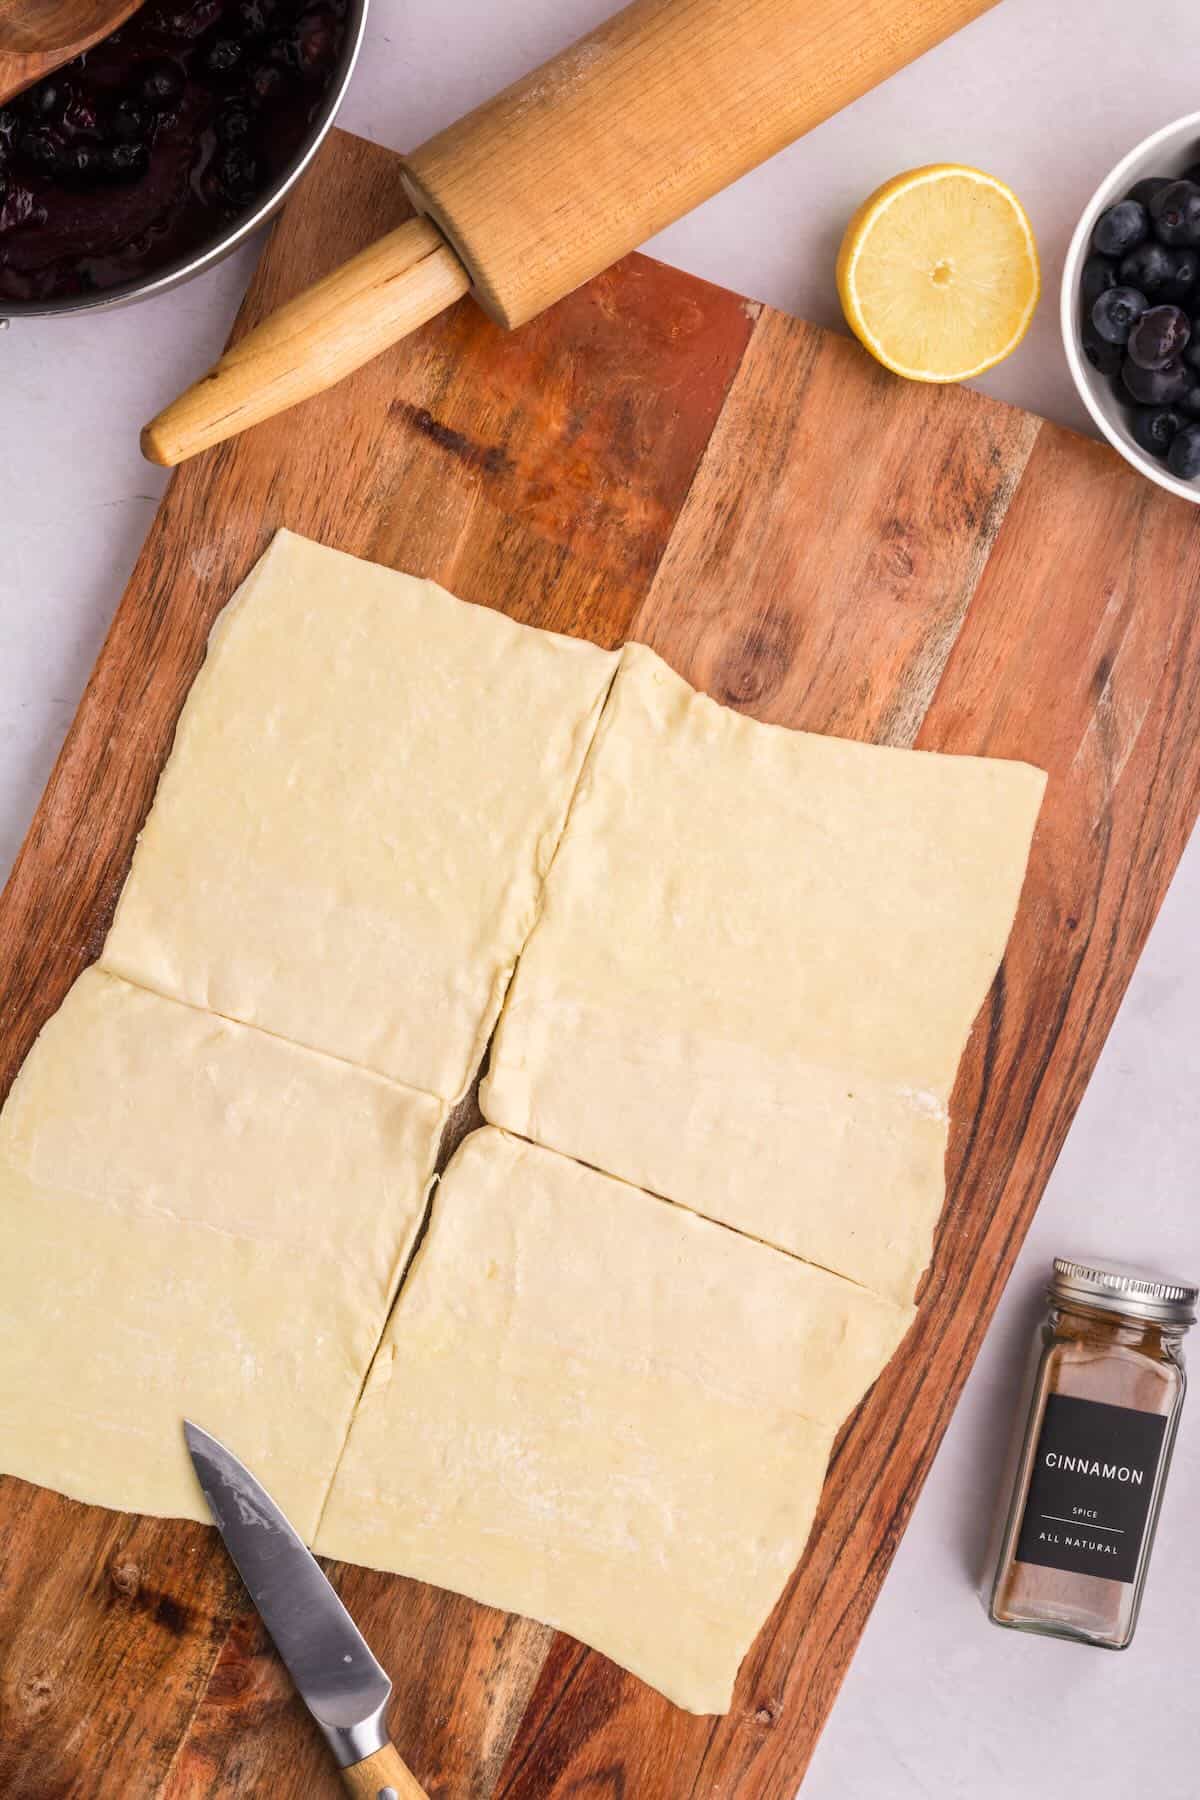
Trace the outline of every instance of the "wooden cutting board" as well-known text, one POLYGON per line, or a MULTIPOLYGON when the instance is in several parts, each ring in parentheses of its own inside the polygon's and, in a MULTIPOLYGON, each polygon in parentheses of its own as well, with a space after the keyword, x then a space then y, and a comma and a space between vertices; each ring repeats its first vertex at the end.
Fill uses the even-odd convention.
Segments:
MULTIPOLYGON (((407 1580, 334 1565, 334 1580, 396 1684, 393 1735, 434 1798, 791 1796, 799 1782, 1197 811, 1200 741, 1200 515, 1137 477, 1107 450, 979 395, 894 381, 850 343, 636 256, 509 338, 466 303, 329 394, 184 468, 168 490, 0 907, 0 1089, 101 941, 211 621, 281 523, 361 555, 434 576, 465 597, 610 646, 637 635, 715 697, 766 720, 903 745, 1031 759, 1051 772, 1020 918, 957 1082, 946 1207, 917 1328, 841 1438, 807 1556, 746 1661, 728 1717, 694 1719, 574 1641, 407 1580)), ((11 1479, 0 1485, 0 1791, 16 1800, 333 1797, 341 1788, 211 1529, 90 1509, 11 1479)), ((242 329, 403 215, 397 160, 384 150, 335 134, 278 226, 238 321, 242 329)))

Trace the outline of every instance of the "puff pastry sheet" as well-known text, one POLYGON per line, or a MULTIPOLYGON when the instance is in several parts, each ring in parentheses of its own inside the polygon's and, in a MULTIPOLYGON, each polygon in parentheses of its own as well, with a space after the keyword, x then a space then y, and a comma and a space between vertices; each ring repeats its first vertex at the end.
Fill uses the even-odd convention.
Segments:
POLYGON ((1016 910, 1045 776, 1026 764, 870 746, 756 723, 698 693, 644 645, 627 645, 545 892, 542 913, 524 952, 500 1024, 481 1098, 485 1118, 906 1302, 928 1261, 943 1196, 948 1100, 969 1029, 995 975, 1016 910))
POLYGON ((95 968, 82 975, 27 1057, 0 1118, 0 1469, 86 1501, 158 1515, 210 1518, 183 1444, 181 1419, 189 1415, 234 1446, 306 1535, 311 1535, 422 1210, 443 1120, 443 1104, 368 1073, 143 991, 95 968))
POLYGON ((131 980, 450 1099, 462 1093, 478 1065, 527 929, 617 657, 587 643, 526 627, 489 608, 462 602, 440 587, 281 531, 217 621, 203 668, 192 687, 104 952, 105 965, 131 980))
POLYGON ((464 1141, 434 1194, 430 1223, 372 1369, 317 1537, 318 1552, 408 1574, 547 1622, 593 1645, 693 1712, 725 1710, 740 1659, 780 1593, 806 1542, 835 1431, 896 1349, 913 1312, 567 1159, 486 1127, 464 1141))

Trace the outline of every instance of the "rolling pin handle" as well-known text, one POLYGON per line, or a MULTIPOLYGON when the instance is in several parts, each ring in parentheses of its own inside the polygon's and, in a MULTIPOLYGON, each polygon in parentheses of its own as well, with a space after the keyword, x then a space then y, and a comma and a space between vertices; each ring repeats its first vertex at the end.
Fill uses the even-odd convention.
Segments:
POLYGON ((141 433, 141 449, 147 460, 170 467, 328 388, 450 306, 469 290, 470 277, 435 225, 423 217, 407 221, 275 312, 228 350, 210 370, 148 423, 141 433))

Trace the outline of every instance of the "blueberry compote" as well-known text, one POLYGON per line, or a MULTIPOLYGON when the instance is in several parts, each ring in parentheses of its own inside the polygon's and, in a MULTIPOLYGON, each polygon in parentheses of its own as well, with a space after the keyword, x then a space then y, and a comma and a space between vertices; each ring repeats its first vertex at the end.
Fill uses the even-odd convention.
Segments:
POLYGON ((252 209, 299 152, 337 66, 346 30, 346 0, 149 0, 122 28, 0 110, 0 299, 36 302, 103 292, 184 259, 252 209))

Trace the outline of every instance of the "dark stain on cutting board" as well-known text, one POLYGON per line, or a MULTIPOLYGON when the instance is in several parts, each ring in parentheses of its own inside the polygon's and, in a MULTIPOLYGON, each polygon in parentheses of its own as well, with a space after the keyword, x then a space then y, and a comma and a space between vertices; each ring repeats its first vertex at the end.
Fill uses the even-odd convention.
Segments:
MULTIPOLYGON (((638 634, 717 698, 764 719, 880 741, 1030 758, 1052 775, 1023 903, 1002 973, 975 1028, 956 1087, 947 1201, 918 1324, 839 1440, 808 1552, 745 1662, 728 1718, 694 1719, 574 1641, 408 1580, 335 1564, 333 1578, 397 1685, 391 1729, 434 1800, 565 1800, 565 1796, 786 1800, 798 1784, 1196 813, 1200 782, 1200 543, 1194 511, 1141 481, 1109 452, 976 394, 899 384, 850 343, 635 256, 510 337, 465 303, 328 394, 187 466, 172 480, 0 907, 0 1091, 102 937, 211 620, 280 524, 421 574, 525 620, 613 645, 638 634)), ((89 1509, 12 1479, 0 1482, 0 1789, 22 1800, 287 1800, 339 1794, 340 1782, 210 1529, 89 1509)), ((335 133, 276 229, 236 327, 238 331, 405 213, 391 154, 335 133)))

